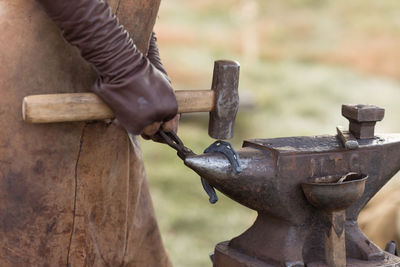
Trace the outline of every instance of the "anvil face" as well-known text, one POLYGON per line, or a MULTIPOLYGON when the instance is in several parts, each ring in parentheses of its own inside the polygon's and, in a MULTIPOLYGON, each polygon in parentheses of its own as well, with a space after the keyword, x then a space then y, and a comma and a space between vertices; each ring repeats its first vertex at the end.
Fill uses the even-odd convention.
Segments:
POLYGON ((258 266, 302 266, 305 262, 309 267, 314 262, 324 262, 323 238, 326 221, 323 212, 315 208, 308 203, 301 188, 302 183, 310 182, 317 177, 336 175, 343 175, 349 172, 355 172, 369 176, 362 196, 346 210, 346 248, 348 264, 357 261, 356 266, 384 266, 391 261, 400 262, 399 258, 390 256, 390 261, 384 260, 386 254, 363 235, 357 224, 358 214, 367 203, 400 169, 400 133, 390 135, 379 135, 372 139, 359 140, 359 148, 355 150, 346 150, 336 136, 296 137, 245 141, 243 148, 238 151, 243 169, 242 174, 232 175, 228 161, 222 155, 210 154, 190 157, 184 162, 223 193, 238 202, 258 211, 259 215, 254 225, 240 236, 230 241, 228 245, 220 244, 216 251, 216 266, 229 266, 223 263, 230 250, 241 253, 267 264, 258 266))

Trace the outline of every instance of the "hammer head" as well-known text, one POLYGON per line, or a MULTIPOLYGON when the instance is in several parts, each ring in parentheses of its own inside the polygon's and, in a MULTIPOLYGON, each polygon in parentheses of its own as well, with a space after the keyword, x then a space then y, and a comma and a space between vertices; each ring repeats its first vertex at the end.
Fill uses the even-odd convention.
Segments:
POLYGON ((210 112, 209 129, 209 136, 216 139, 231 139, 233 136, 235 120, 239 105, 239 100, 238 89, 239 81, 240 65, 237 61, 220 60, 215 62, 213 76, 212 89, 214 92, 214 109, 210 112))

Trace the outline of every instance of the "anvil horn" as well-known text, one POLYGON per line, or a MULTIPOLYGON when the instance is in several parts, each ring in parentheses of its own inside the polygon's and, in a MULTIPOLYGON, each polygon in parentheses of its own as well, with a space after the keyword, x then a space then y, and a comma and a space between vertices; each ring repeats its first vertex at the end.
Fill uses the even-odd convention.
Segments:
POLYGON ((227 179, 231 179, 233 174, 232 173, 230 163, 228 159, 222 154, 218 153, 207 153, 209 154, 196 155, 187 157, 184 162, 186 166, 190 168, 200 175, 201 177, 205 177, 206 180, 211 183, 218 183, 222 181, 227 179))
POLYGON ((234 174, 229 160, 222 153, 210 153, 199 155, 188 156, 185 160, 185 165, 192 169, 214 187, 224 194, 236 201, 250 208, 261 212, 265 206, 266 194, 271 194, 270 190, 274 188, 266 177, 274 177, 276 174, 276 162, 272 156, 268 152, 257 149, 247 147, 237 150, 243 171, 238 174, 234 174))

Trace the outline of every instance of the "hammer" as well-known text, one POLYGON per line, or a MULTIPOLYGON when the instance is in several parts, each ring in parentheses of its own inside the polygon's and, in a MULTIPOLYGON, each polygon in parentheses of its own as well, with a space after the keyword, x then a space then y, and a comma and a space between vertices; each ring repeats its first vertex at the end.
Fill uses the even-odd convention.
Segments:
MULTIPOLYGON (((237 61, 220 60, 214 62, 214 70, 211 90, 181 90, 175 91, 178 104, 178 113, 206 112, 210 111, 209 130, 210 137, 217 139, 231 139, 233 136, 234 123, 239 104, 238 90, 240 66, 237 61)), ((31 123, 49 123, 98 120, 113 119, 114 115, 110 108, 96 95, 92 93, 71 93, 67 94, 52 94, 27 96, 23 99, 22 112, 24 121, 31 123)))

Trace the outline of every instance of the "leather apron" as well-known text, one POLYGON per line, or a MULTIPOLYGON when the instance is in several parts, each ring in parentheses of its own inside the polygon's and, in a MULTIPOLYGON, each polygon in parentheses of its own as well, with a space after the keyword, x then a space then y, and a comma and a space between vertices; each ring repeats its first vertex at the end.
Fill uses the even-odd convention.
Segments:
MULTIPOLYGON (((91 68, 80 56, 78 51, 63 40, 60 32, 33 0, 0 0, 0 190, 0 266, 171 266, 162 244, 145 176, 140 148, 135 139, 132 145, 126 132, 115 123, 108 124, 104 122, 87 123, 83 122, 34 125, 22 122, 21 105, 24 96, 33 94, 87 92, 97 77, 91 68)), ((126 1, 108 1, 112 9, 130 8, 126 1)), ((120 18, 121 23, 132 23, 127 16, 120 18)))

